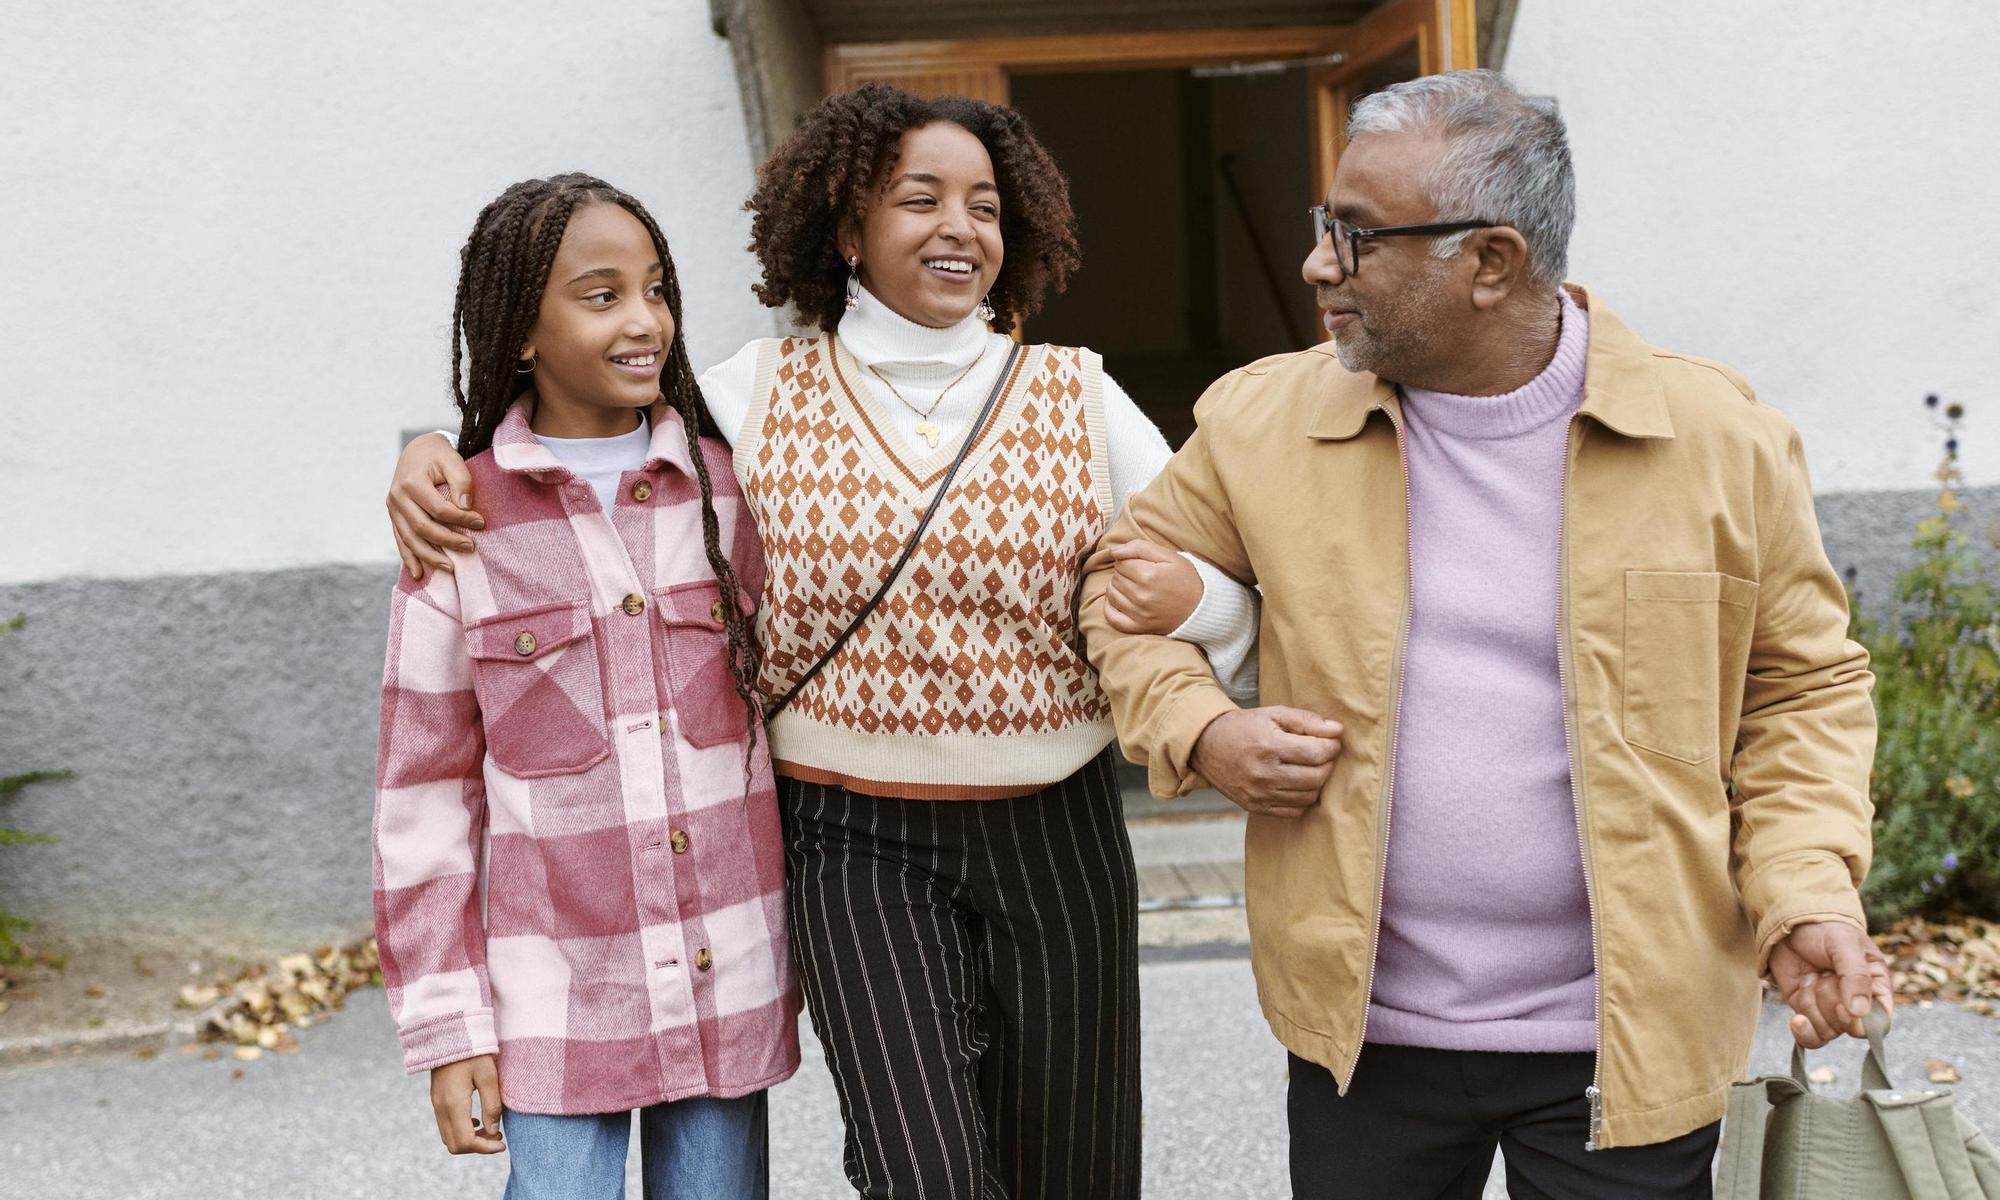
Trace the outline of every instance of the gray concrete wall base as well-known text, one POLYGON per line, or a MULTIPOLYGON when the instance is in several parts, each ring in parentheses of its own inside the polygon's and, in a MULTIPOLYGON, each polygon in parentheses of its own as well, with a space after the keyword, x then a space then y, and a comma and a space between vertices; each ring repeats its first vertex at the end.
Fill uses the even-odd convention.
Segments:
POLYGON ((0 848, 0 907, 36 922, 35 940, 58 944, 93 939, 255 951, 344 936, 366 926, 371 914, 369 836, 377 706, 393 567, 338 566, 265 573, 116 580, 78 579, 0 587, 0 614, 28 613, 28 627, 0 641, 0 774, 35 768, 72 767, 78 779, 26 788, 0 815, 7 826, 60 834, 60 845, 0 848))
MULTIPOLYGON (((1859 607, 1865 612, 1881 614, 1892 600, 1896 576, 1916 557, 1911 542, 1918 522, 1939 512, 1937 488, 1911 490, 1833 493, 1815 498, 1828 557, 1838 571, 1854 570, 1859 607)), ((1958 520, 1984 561, 2000 567, 2000 485, 1960 490, 1957 494, 1966 507, 1958 520)))

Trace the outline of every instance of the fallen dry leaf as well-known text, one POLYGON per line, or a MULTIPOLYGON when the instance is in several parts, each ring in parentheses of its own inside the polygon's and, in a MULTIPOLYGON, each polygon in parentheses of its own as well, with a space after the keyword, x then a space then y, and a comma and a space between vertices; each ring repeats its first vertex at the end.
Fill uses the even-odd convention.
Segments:
POLYGON ((1934 920, 1907 918, 1874 937, 1889 962, 1892 985, 1900 1002, 1922 1005, 1941 1000, 1962 1004, 1969 1010, 1982 1015, 2000 1015, 2000 923, 1977 918, 1953 917, 1934 920))
POLYGON ((379 953, 372 937, 343 947, 321 946, 312 952, 284 955, 272 965, 254 964, 206 985, 190 985, 182 990, 184 1000, 204 1000, 184 1006, 210 1008, 196 1037, 204 1043, 233 1043, 240 1058, 244 1049, 291 1054, 302 1048, 291 1030, 323 1023, 331 1010, 340 1009, 351 989, 381 984, 379 953))
POLYGON ((178 1007, 193 1009, 204 1008, 218 999, 221 993, 220 988, 212 985, 185 985, 179 991, 176 1003, 178 1007))
POLYGON ((1960 1075, 1952 1065, 1944 1060, 1930 1057, 1925 1063, 1926 1075, 1930 1082, 1938 1084, 1950 1084, 1960 1082, 1960 1075))

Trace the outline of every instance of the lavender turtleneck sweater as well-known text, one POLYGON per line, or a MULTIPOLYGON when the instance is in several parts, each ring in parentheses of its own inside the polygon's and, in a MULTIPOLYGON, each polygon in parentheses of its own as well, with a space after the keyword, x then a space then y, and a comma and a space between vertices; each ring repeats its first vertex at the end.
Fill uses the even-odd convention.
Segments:
POLYGON ((1542 373, 1515 392, 1497 396, 1466 396, 1402 389, 1411 497, 1413 595, 1392 786, 1384 907, 1366 1037, 1371 1042, 1460 1050, 1585 1052, 1595 1048, 1594 977, 1589 916, 1571 784, 1557 659, 1558 551, 1562 470, 1570 418, 1582 403, 1588 317, 1563 293, 1558 348, 1542 373))

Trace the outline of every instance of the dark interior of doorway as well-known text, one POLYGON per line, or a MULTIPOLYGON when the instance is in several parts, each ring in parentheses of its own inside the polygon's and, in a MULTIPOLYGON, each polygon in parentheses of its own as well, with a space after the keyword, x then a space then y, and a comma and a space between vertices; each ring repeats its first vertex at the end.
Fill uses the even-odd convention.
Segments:
POLYGON ((1305 72, 1296 69, 1256 76, 1203 78, 1184 70, 1017 76, 1011 80, 1012 99, 1068 176, 1083 244, 1084 266, 1028 327, 1030 340, 1091 347, 1105 356, 1107 370, 1161 427, 1175 447, 1192 431, 1192 404, 1210 382, 1247 360, 1309 347, 1315 327, 1311 294, 1298 275, 1309 242, 1310 148, 1305 72))
MULTIPOLYGON (((1184 69, 1013 76, 1010 97, 1069 177, 1085 261, 1065 293, 1053 296, 1026 330, 1032 341, 1088 346, 1104 355, 1107 369, 1177 447, 1193 429, 1192 405, 1209 384, 1231 369, 1261 357, 1304 349, 1319 341, 1317 313, 1299 268, 1311 247, 1312 161, 1309 83, 1303 66, 1258 73, 1208 75, 1184 69)), ((1357 82, 1356 95, 1419 73, 1413 50, 1379 63, 1357 82)))

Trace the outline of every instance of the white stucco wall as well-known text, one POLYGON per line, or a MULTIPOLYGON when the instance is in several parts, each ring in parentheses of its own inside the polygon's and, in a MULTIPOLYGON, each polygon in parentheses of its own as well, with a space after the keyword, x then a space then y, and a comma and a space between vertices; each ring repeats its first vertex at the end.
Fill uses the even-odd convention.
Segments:
POLYGON ((699 370, 774 326, 747 289, 755 276, 740 202, 753 180, 728 44, 711 32, 705 0, 578 5, 529 0, 312 4, 217 0, 9 0, 0 18, 0 581, 253 570, 312 563, 392 560, 380 499, 402 429, 448 423, 448 328, 457 253, 478 209, 513 180, 571 169, 589 170, 640 196, 668 232, 685 289, 689 345, 699 370))
POLYGON ((1969 405, 1962 464, 1972 484, 2000 484, 2000 238, 1991 223, 2000 189, 2000 94, 1991 81, 1990 50, 2000 42, 2000 4, 1979 0, 1797 5, 1723 0, 1609 4, 1599 0, 1520 0, 1504 69, 1524 87, 1559 97, 1577 161, 1581 209, 1570 269, 1654 343, 1732 363, 1802 427, 1818 491, 1927 486, 1940 440, 1921 419, 1922 394, 1933 391, 1969 405))

